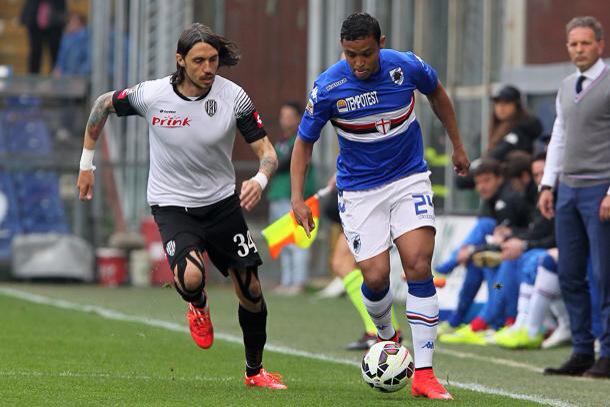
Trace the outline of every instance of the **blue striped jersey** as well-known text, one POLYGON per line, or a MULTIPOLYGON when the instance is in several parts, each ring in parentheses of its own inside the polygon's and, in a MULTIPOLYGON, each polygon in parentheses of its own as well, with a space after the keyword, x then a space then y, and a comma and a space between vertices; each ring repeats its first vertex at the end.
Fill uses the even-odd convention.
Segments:
POLYGON ((311 143, 317 141, 325 124, 330 121, 337 134, 339 143, 339 154, 337 158, 337 186, 339 190, 364 190, 380 186, 415 173, 427 171, 427 164, 424 159, 422 134, 414 112, 415 89, 428 96, 436 89, 438 82, 436 71, 412 52, 401 52, 389 49, 380 49, 380 69, 365 80, 360 80, 355 77, 346 61, 342 60, 334 64, 318 77, 309 95, 306 110, 299 126, 298 135, 303 141, 311 143))

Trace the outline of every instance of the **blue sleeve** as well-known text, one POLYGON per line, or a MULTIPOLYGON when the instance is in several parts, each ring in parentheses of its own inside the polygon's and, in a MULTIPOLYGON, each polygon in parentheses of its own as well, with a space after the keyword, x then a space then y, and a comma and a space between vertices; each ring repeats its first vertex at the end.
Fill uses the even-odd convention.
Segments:
POLYGON ((306 107, 298 129, 298 135, 302 140, 311 143, 318 141, 322 129, 331 116, 332 112, 332 105, 328 94, 323 87, 318 85, 318 81, 316 81, 313 88, 308 96, 306 107))
POLYGON ((423 94, 428 95, 437 89, 438 81, 438 77, 435 70, 418 56, 411 52, 407 52, 406 54, 409 61, 409 72, 418 90, 423 94))

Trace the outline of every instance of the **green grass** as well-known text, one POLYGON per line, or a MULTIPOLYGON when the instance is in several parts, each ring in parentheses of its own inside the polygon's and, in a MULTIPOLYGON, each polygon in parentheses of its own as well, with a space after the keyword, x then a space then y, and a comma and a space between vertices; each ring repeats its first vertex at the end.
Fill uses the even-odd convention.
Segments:
MULTIPOLYGON (((244 359, 242 344, 218 339, 209 351, 200 350, 192 342, 188 334, 149 326, 141 323, 117 321, 96 314, 32 303, 4 295, 0 293, 0 405, 279 405, 283 406, 304 405, 402 405, 406 402, 433 405, 444 403, 412 398, 405 390, 391 394, 384 394, 371 390, 362 382, 358 366, 269 351, 265 352, 265 366, 271 371, 281 372, 289 388, 286 392, 244 388, 242 379, 244 359)), ((476 384, 506 392, 562 401, 575 405, 607 405, 607 381, 545 377, 529 369, 560 363, 567 355, 570 349, 532 352, 511 352, 492 347, 456 347, 442 347, 435 358, 438 375, 452 382, 476 384), (504 365, 497 359, 506 359, 528 365, 528 369, 504 365)), ((361 354, 343 351, 343 346, 360 334, 361 327, 356 314, 345 299, 316 300, 313 296, 304 295, 288 299, 269 295, 268 343, 329 357, 358 362, 361 354)), ((186 326, 183 304, 173 290, 160 288, 140 289, 128 288, 108 289, 91 286, 40 285, 5 285, 0 287, 7 287, 82 304, 92 304, 130 315, 166 321, 186 326)), ((215 331, 239 337, 241 333, 237 320, 237 303, 228 287, 220 286, 209 291, 215 331)), ((480 393, 450 385, 449 389, 457 400, 451 405, 475 406, 530 405, 534 403, 498 395, 480 393)))

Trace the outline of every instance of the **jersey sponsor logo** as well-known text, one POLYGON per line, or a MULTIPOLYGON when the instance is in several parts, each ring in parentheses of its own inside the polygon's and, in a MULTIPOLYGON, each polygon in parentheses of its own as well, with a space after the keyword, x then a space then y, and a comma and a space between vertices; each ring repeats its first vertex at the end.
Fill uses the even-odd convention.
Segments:
POLYGON ((351 112, 352 111, 357 110, 375 105, 379 103, 379 99, 377 95, 377 91, 373 91, 360 94, 343 99, 339 99, 336 103, 337 110, 341 113, 351 112))
POLYGON ((183 118, 179 116, 165 115, 167 116, 153 116, 151 122, 152 126, 164 127, 165 128, 190 127, 190 117, 185 117, 183 118))
POLYGON ((305 109, 309 115, 313 116, 314 114, 314 103, 312 99, 310 98, 308 98, 307 104, 305 108, 305 109))
POLYGON ((207 99, 204 105, 206 113, 211 117, 216 113, 217 109, 217 102, 213 99, 209 99, 208 101, 207 99))
POLYGON ((262 118, 260 116, 256 110, 255 112, 254 110, 253 115, 256 121, 257 125, 258 128, 262 128, 263 126, 262 118))
POLYGON ((170 240, 166 245, 166 253, 170 256, 174 256, 176 247, 176 244, 174 240, 170 240))
POLYGON ((394 69, 389 72, 390 77, 392 80, 396 85, 400 85, 403 83, 404 79, 404 75, 402 71, 401 67, 399 67, 394 69))
POLYGON ((343 77, 345 78, 343 78, 328 85, 325 88, 326 91, 329 91, 342 85, 346 83, 347 82, 347 78, 343 77))

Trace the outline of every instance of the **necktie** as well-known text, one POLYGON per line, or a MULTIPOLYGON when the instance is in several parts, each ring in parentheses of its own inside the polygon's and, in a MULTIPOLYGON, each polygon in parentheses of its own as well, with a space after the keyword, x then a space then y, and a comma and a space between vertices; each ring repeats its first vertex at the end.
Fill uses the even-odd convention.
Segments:
POLYGON ((587 78, 583 75, 582 75, 578 77, 576 84, 576 93, 579 94, 582 90, 582 85, 584 81, 587 78))

